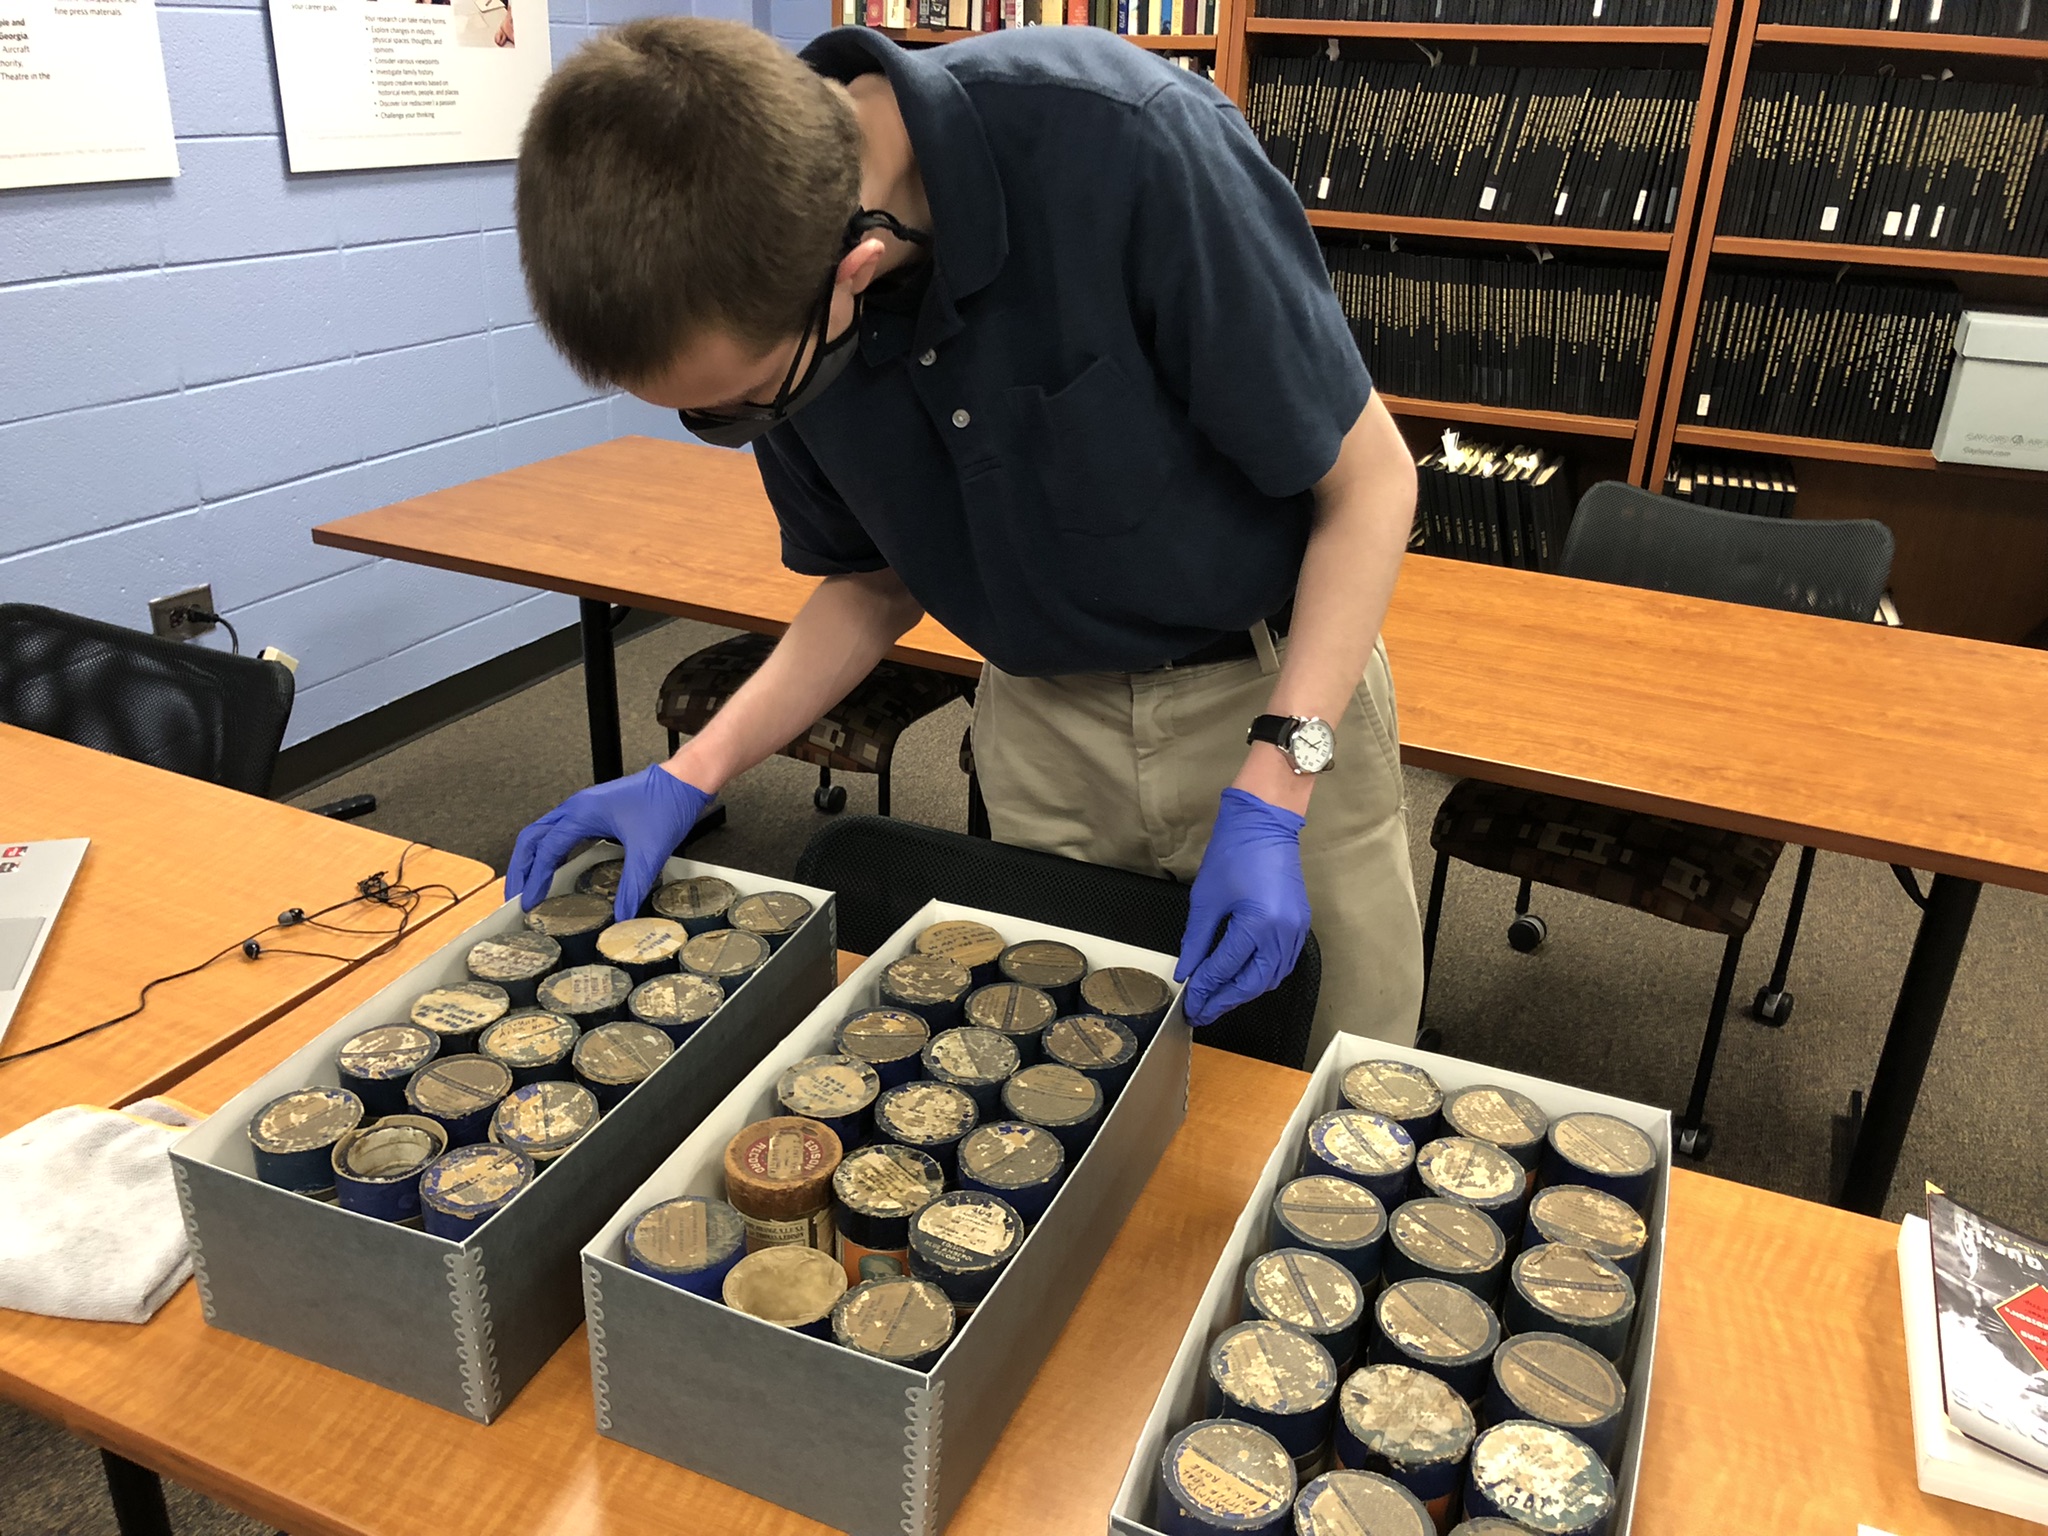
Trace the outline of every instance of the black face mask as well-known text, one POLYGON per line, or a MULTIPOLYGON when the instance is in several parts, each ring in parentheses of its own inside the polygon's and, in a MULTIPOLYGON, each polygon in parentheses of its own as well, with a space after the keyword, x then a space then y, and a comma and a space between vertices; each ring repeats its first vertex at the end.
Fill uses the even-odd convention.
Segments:
POLYGON ((861 317, 860 297, 856 296, 854 315, 846 330, 836 339, 825 340, 840 260, 868 233, 881 228, 900 240, 929 248, 931 232, 909 228, 886 211, 861 209, 850 219, 818 302, 798 338, 789 369, 771 404, 748 403, 720 411, 678 410, 683 426, 702 441, 721 447, 745 447, 823 393, 852 360, 861 317), (819 343, 810 349, 809 363, 800 380, 796 371, 814 337, 819 343))

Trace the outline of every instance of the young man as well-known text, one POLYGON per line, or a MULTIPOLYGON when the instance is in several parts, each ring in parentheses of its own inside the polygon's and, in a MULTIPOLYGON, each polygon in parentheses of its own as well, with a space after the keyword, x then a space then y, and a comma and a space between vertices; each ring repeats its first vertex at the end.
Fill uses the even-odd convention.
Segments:
POLYGON ((1325 966, 1313 1056, 1337 1029, 1412 1040, 1420 994, 1420 955, 1391 685, 1377 635, 1414 514, 1413 463, 1363 367, 1299 204, 1227 99, 1209 84, 1095 28, 1028 28, 916 53, 860 27, 825 33, 798 58, 740 24, 666 18, 634 22, 584 47, 546 85, 526 129, 517 182, 522 256, 538 319, 578 372, 679 412, 701 438, 754 448, 792 570, 825 578, 760 672, 668 763, 581 792, 521 834, 506 883, 531 906, 578 839, 618 837, 630 855, 618 911, 635 908, 666 856, 725 782, 804 732, 927 611, 988 657, 974 719, 975 758, 996 839, 1194 883, 1179 974, 1198 1025, 1277 984, 1295 964, 1313 913, 1325 966))

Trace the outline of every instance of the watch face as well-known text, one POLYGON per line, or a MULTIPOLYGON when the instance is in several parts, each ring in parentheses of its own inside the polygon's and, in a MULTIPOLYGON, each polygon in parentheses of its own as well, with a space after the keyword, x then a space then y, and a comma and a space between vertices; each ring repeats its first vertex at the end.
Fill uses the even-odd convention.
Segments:
POLYGON ((1331 726, 1319 718, 1307 718, 1296 727, 1289 744, 1289 753, 1298 772, 1319 773, 1329 768, 1334 760, 1334 734, 1331 726))

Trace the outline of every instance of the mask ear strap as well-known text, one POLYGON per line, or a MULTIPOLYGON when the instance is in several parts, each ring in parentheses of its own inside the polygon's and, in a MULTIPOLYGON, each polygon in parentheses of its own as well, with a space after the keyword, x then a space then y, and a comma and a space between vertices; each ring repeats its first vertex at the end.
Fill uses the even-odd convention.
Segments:
POLYGON ((772 408, 778 417, 782 415, 791 396, 803 387, 818 368, 826 350, 832 297, 836 289, 837 265, 828 279, 818 304, 814 309, 798 339, 789 368, 772 404, 772 408), (797 379, 797 370, 804 357, 806 343, 811 341, 815 334, 816 345, 812 347, 810 363, 802 380, 797 379))
POLYGON ((849 221, 846 234, 848 250, 858 243, 861 236, 878 229, 885 230, 900 241, 929 247, 932 243, 931 232, 910 227, 885 210, 860 209, 849 221))

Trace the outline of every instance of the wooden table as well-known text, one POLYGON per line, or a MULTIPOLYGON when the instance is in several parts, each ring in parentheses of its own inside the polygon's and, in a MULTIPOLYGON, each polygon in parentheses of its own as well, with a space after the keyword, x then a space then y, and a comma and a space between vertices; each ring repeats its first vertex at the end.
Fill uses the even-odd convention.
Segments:
MULTIPOLYGON (((447 1531, 573 1531, 598 1536, 681 1530, 767 1536, 822 1532, 815 1523, 596 1434, 584 1338, 579 1331, 488 1428, 204 1325, 189 1285, 146 1327, 72 1323, 0 1311, 0 1394, 298 1536, 440 1536, 447 1531)), ((2022 1523, 1921 1495, 1915 1487, 1895 1261, 1895 1227, 1687 1172, 1674 1175, 1660 1340, 1636 1530, 1646 1536, 1846 1536, 1860 1520, 1906 1536, 2021 1536, 2022 1523)), ((1101 1530, 1136 1436, 1215 1260, 1307 1079, 1304 1074, 1197 1046, 1187 1119, 953 1523, 948 1536, 1081 1536, 1101 1530)), ((177 1087, 180 1098, 211 1110, 413 960, 393 956, 365 968, 177 1087)))
POLYGON ((260 935, 272 950, 253 962, 233 953, 197 974, 155 987, 145 1011, 131 1021, 24 1060, 0 1063, 0 1135, 64 1103, 123 1104, 160 1090, 331 984, 396 926, 397 911, 355 899, 357 881, 379 870, 393 877, 403 856, 407 884, 444 887, 424 895, 413 925, 430 924, 459 898, 495 883, 493 872, 480 863, 402 840, 0 724, 0 836, 27 841, 85 836, 92 842, 0 1053, 25 1051, 131 1009, 144 982, 202 961, 274 923, 281 910, 349 903, 323 920, 362 931, 354 934, 304 927, 260 935), (307 958, 292 949, 346 958, 307 958))
MULTIPOLYGON (((1983 882, 2048 890, 2048 653, 1429 558, 1407 559, 1384 630, 1398 679, 1403 759, 1417 765, 1558 792, 1936 872, 1841 1193, 1845 1205, 1874 1214, 1883 1208, 1983 882)), ((816 583, 782 568, 775 523, 749 455, 646 438, 625 438, 318 527, 317 543, 576 594, 581 599, 594 776, 605 780, 623 771, 610 636, 614 603, 771 633, 784 630, 816 583)), ((972 675, 980 658, 928 618, 890 654, 911 663, 972 675)))

